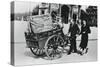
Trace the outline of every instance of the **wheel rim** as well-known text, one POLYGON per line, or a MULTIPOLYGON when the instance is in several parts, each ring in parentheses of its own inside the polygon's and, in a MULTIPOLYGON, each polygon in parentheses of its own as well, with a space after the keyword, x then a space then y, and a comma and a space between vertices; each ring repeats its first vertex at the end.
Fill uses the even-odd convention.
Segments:
POLYGON ((52 60, 58 58, 60 58, 62 56, 63 48, 64 41, 62 37, 57 35, 54 35, 49 38, 47 40, 45 44, 45 52, 48 58, 48 59, 52 60))
POLYGON ((31 52, 35 55, 37 56, 41 56, 45 53, 44 52, 42 48, 40 48, 42 49, 38 48, 34 47, 36 48, 30 47, 31 52))

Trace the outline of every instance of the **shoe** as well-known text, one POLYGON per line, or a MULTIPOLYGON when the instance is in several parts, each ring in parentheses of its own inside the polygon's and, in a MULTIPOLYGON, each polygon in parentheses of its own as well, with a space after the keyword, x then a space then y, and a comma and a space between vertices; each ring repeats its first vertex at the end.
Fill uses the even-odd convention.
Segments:
POLYGON ((70 55, 72 53, 70 52, 69 51, 67 55, 70 55))
POLYGON ((82 52, 80 53, 81 57, 84 53, 82 52))
POLYGON ((82 52, 79 50, 77 50, 77 54, 80 54, 82 52))

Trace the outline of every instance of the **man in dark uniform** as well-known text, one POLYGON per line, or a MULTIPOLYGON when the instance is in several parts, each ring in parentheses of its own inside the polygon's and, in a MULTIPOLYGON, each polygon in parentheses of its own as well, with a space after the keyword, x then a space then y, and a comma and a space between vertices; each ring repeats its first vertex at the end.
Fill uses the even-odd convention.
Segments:
POLYGON ((69 28, 69 32, 68 32, 70 35, 70 42, 71 44, 70 49, 68 53, 68 54, 72 54, 71 53, 73 50, 76 54, 77 51, 76 44, 76 36, 80 31, 78 25, 77 25, 75 20, 72 20, 69 28))

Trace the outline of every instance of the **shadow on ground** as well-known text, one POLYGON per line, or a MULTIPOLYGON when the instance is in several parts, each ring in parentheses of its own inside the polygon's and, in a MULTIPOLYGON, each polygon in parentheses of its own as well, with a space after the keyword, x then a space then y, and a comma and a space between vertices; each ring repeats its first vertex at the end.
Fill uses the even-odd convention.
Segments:
POLYGON ((23 54, 26 56, 31 57, 38 59, 41 57, 35 56, 34 53, 33 55, 31 51, 27 51, 23 54))

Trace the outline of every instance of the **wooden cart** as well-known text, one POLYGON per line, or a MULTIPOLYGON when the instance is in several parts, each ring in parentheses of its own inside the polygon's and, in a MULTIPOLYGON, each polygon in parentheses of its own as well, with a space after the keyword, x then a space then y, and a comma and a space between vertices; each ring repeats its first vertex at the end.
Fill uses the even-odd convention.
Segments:
MULTIPOLYGON (((28 32, 25 32, 25 37, 28 48, 30 48, 30 49, 34 55, 38 56, 47 57, 50 59, 55 59, 57 57, 61 57, 62 55, 62 53, 64 49, 65 44, 64 43, 64 35, 62 31, 62 28, 58 26, 60 25, 56 25, 54 28, 52 25, 52 28, 45 31, 39 32, 34 32, 33 29, 32 24, 33 26, 35 25, 31 22, 35 22, 34 23, 37 21, 32 21, 35 19, 31 19, 33 20, 29 22, 28 32)), ((43 17, 45 16, 42 16, 42 19, 45 19, 43 17)), ((45 20, 45 23, 46 21, 47 17, 45 20)), ((41 18, 40 15, 39 18, 41 18)), ((41 24, 40 26, 42 27, 41 24)), ((50 21, 49 19, 51 18, 48 19, 50 21)), ((37 27, 38 29, 38 26, 37 27)))

